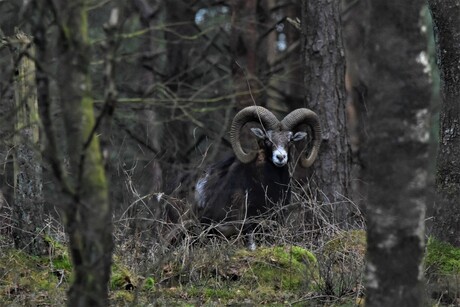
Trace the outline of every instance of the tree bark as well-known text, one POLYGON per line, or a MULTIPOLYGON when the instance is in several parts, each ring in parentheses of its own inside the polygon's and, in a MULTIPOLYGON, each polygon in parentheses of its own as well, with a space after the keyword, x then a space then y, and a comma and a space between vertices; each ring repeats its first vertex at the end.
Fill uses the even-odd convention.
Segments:
POLYGON ((83 0, 69 2, 62 0, 58 3, 58 13, 56 17, 59 22, 58 53, 59 69, 58 82, 60 93, 60 100, 65 122, 65 132, 70 175, 68 179, 73 196, 64 209, 65 213, 65 226, 69 237, 70 253, 72 257, 74 268, 74 280, 69 290, 68 306, 108 306, 108 285, 113 248, 112 227, 112 214, 108 196, 108 188, 98 139, 95 132, 95 120, 89 67, 91 58, 88 36, 87 11, 87 1, 83 0))
POLYGON ((340 25, 340 0, 324 2, 302 1, 302 48, 305 92, 306 96, 305 105, 319 115, 323 133, 323 140, 319 157, 312 167, 314 175, 312 182, 318 199, 324 203, 331 206, 333 223, 343 223, 342 226, 347 227, 350 210, 347 200, 349 195, 350 173, 350 152, 346 125, 345 102, 345 62, 340 25))
MULTIPOLYGON (((140 66, 144 68, 142 72, 143 85, 140 85, 143 97, 148 98, 156 95, 151 89, 157 78, 154 73, 154 68, 156 63, 152 55, 160 48, 154 42, 160 38, 155 37, 156 33, 151 30, 158 24, 158 18, 155 18, 159 9, 155 6, 156 0, 137 0, 134 2, 135 8, 138 12, 141 25, 146 31, 140 48, 143 55, 140 59, 140 66)), ((139 120, 142 124, 146 135, 144 139, 146 143, 157 152, 160 152, 161 148, 162 125, 158 122, 161 116, 157 110, 143 110, 139 116, 139 120)), ((156 154, 151 152, 147 155, 148 171, 148 177, 151 183, 146 190, 150 194, 160 192, 162 187, 162 169, 159 160, 153 156, 156 154)))
MULTIPOLYGON (((0 57, 8 60, 0 61, 0 150, 0 161, 3 161, 0 170, 0 225, 0 235, 7 237, 11 235, 13 225, 11 224, 12 209, 10 205, 14 203, 14 164, 12 156, 12 149, 14 145, 12 139, 14 134, 15 92, 14 86, 12 86, 11 77, 13 75, 14 65, 11 53, 8 48, 0 48, 0 57)), ((5 36, 3 30, 3 24, 0 24, 0 35, 5 36)), ((0 5, 0 14, 4 14, 0 5)))
MULTIPOLYGON (((302 65, 303 61, 303 57, 301 55, 301 34, 298 28, 291 24, 285 21, 284 32, 286 36, 286 46, 287 48, 285 52, 291 53, 282 65, 286 67, 285 74, 287 83, 282 84, 282 89, 285 91, 284 96, 286 103, 289 106, 291 110, 300 107, 304 107, 305 102, 305 98, 303 77, 304 73, 302 65)), ((301 3, 293 0, 290 5, 282 10, 285 12, 286 16, 294 20, 301 17, 301 3)))
POLYGON ((369 21, 367 17, 369 10, 367 1, 344 0, 342 3, 342 25, 346 58, 346 71, 345 84, 347 91, 346 114, 347 112, 347 127, 349 134, 349 138, 352 158, 350 194, 353 201, 361 210, 364 210, 366 204, 365 185, 363 178, 363 164, 361 153, 366 137, 366 102, 364 98, 366 94, 366 87, 363 81, 364 77, 366 63, 365 56, 365 49, 366 33, 369 21))
POLYGON ((15 246, 33 255, 41 255, 46 253, 47 249, 44 238, 43 178, 39 139, 39 116, 37 98, 37 90, 35 76, 35 50, 31 38, 21 31, 17 31, 15 37, 18 42, 17 49, 15 56, 17 63, 17 75, 15 84, 16 92, 16 120, 15 149, 15 165, 14 169, 15 187, 15 195, 13 213, 15 224, 13 231, 15 246))
MULTIPOLYGON (((163 228, 162 218, 164 211, 154 194, 161 192, 163 187, 163 169, 157 153, 161 152, 163 129, 162 119, 166 112, 161 113, 161 108, 155 106, 155 109, 148 109, 137 111, 138 122, 143 132, 141 136, 143 141, 152 150, 144 151, 140 154, 137 154, 135 158, 140 160, 136 168, 140 174, 133 179, 140 184, 140 195, 149 195, 147 210, 145 206, 132 206, 128 217, 132 217, 130 224, 130 236, 140 239, 131 241, 134 250, 143 250, 146 254, 150 252, 152 245, 162 239, 159 229, 163 228)), ((161 49, 159 42, 163 37, 163 33, 153 30, 163 22, 159 17, 159 0, 135 0, 132 7, 137 12, 142 29, 146 31, 139 47, 142 54, 139 58, 139 65, 142 69, 138 73, 140 78, 139 87, 142 97, 147 99, 154 98, 157 94, 157 88, 153 86, 162 79, 155 72, 155 67, 160 67, 159 62, 153 55, 161 49)))
POLYGON ((362 149, 364 163, 365 179, 368 188, 367 227, 366 306, 422 306, 424 298, 423 283, 424 224, 426 195, 429 140, 429 112, 431 93, 429 77, 425 70, 427 66, 420 60, 427 48, 427 38, 420 28, 420 13, 424 5, 424 0, 397 1, 379 0, 370 2, 369 19, 366 40, 366 53, 365 82, 369 92, 366 100, 367 112, 367 139, 362 149))
POLYGON ((460 18, 460 0, 428 0, 434 25, 437 54, 437 60, 440 72, 441 84, 441 94, 442 104, 440 116, 440 140, 437 158, 436 183, 436 189, 437 199, 433 222, 433 235, 437 238, 460 248, 460 208, 458 204, 460 197, 460 122, 460 18))
MULTIPOLYGON (((162 113, 161 116, 167 120, 164 125, 163 130, 162 148, 168 153, 168 162, 186 165, 191 162, 190 155, 186 153, 192 146, 193 137, 189 122, 185 120, 184 108, 173 100, 176 97, 182 98, 191 95, 189 86, 193 80, 193 67, 191 59, 196 42, 192 37, 198 32, 194 26, 195 11, 189 1, 179 0, 164 1, 166 21, 168 25, 168 31, 165 31, 165 35, 167 54, 167 61, 165 75, 165 83, 172 93, 174 93, 174 97, 168 97, 171 101, 171 105, 167 106, 162 113)), ((173 173, 172 176, 177 178, 177 173, 173 173)))
POLYGON ((237 110, 256 104, 260 106, 266 106, 267 100, 266 92, 264 88, 267 84, 264 74, 267 74, 268 67, 267 56, 267 47, 264 43, 267 41, 262 38, 262 32, 267 30, 264 23, 268 18, 267 13, 267 7, 263 1, 255 0, 230 0, 231 12, 231 23, 230 50, 232 57, 232 75, 233 79, 237 110))

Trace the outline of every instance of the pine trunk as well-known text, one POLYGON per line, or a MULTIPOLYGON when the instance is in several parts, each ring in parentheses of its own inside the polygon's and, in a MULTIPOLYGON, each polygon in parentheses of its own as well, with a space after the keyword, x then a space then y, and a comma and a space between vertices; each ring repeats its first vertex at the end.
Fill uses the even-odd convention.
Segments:
POLYGON ((350 177, 350 151, 346 126, 345 99, 345 62, 340 23, 340 1, 336 0, 325 2, 302 1, 302 51, 304 62, 304 81, 306 93, 306 106, 316 112, 320 118, 323 134, 323 140, 319 156, 313 167, 314 176, 312 180, 317 198, 324 203, 330 206, 332 222, 346 227, 349 221, 351 209, 348 204, 350 177))
POLYGON ((441 82, 441 92, 442 104, 440 116, 440 140, 437 159, 436 182, 436 189, 437 199, 433 223, 433 234, 436 238, 450 243, 455 246, 460 247, 460 208, 459 204, 460 194, 460 77, 460 0, 429 0, 429 4, 433 20, 437 54, 437 61, 439 66, 441 82))

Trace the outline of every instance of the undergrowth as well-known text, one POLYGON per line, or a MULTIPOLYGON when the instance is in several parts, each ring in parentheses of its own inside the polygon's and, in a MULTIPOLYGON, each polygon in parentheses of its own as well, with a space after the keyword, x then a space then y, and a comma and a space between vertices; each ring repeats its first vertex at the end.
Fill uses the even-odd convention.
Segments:
MULTIPOLYGON (((259 247, 254 251, 247 250, 241 237, 225 238, 214 235, 212 229, 200 227, 185 218, 181 219, 179 225, 168 223, 158 217, 149 216, 149 211, 131 210, 145 215, 127 216, 127 210, 115 222, 114 236, 116 243, 109 287, 111 306, 213 306, 241 304, 258 305, 304 305, 353 306, 363 295, 362 279, 364 266, 365 238, 363 223, 354 230, 342 230, 327 219, 329 206, 305 198, 306 191, 296 189, 294 193, 292 203, 288 209, 275 207, 269 216, 261 217, 255 236, 259 247), (174 242, 166 242, 167 234, 174 230, 174 242), (142 224, 132 224, 140 220, 142 224)), ((66 304, 66 293, 72 281, 72 266, 62 225, 50 228, 45 239, 49 247, 48 256, 32 257, 9 245, 0 251, 0 306, 61 306, 66 304)), ((187 201, 163 196, 163 200, 174 202, 174 208, 180 209, 187 201)))
POLYGON ((427 288, 431 298, 437 304, 456 306, 460 303, 460 249, 453 246, 448 243, 439 241, 431 237, 428 239, 425 257, 425 263, 427 282, 427 288))

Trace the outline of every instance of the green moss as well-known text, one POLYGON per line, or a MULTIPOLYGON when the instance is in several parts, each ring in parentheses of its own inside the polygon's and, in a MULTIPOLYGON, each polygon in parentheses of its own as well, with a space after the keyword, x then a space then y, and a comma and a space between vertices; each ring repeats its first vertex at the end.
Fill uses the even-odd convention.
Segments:
POLYGON ((261 288, 268 288, 278 290, 301 291, 308 289, 311 282, 317 275, 316 257, 309 251, 301 247, 296 246, 288 247, 278 246, 280 247, 260 248, 254 252, 250 270, 247 271, 244 278, 255 281, 261 288))
POLYGON ((440 241, 430 236, 427 243, 424 263, 427 269, 428 280, 427 289, 433 299, 446 305, 458 305, 458 299, 460 296, 460 290, 458 281, 460 276, 460 249, 446 242, 440 241))
POLYGON ((118 290, 125 289, 128 284, 130 284, 134 286, 133 283, 133 279, 131 272, 125 267, 121 264, 116 261, 115 262, 112 266, 111 271, 110 288, 113 290, 118 290))
MULTIPOLYGON (((39 305, 60 305, 64 304, 67 288, 66 279, 62 279, 62 283, 58 288, 58 283, 60 283, 60 276, 56 275, 56 270, 50 261, 54 259, 54 255, 43 257, 31 256, 17 249, 7 249, 1 251, 0 256, 0 290, 0 305, 10 305, 10 303, 21 301, 19 304, 34 306, 39 305)), ((66 272, 63 272, 64 276, 68 276, 66 272)))
MULTIPOLYGON (((98 192, 98 197, 107 203, 107 179, 106 179, 103 165, 99 141, 95 133, 92 137, 90 144, 86 149, 85 156, 86 154, 86 163, 89 165, 86 169, 86 177, 85 175, 86 186, 93 190, 92 194, 98 192)), ((85 141, 90 137, 95 123, 93 105, 93 99, 89 96, 84 96, 82 100, 83 136, 85 141)), ((99 204, 101 209, 107 210, 108 205, 99 204)))
POLYGON ((231 299, 235 297, 235 293, 233 290, 227 289, 219 289, 205 288, 203 291, 203 292, 205 298, 218 299, 222 299, 226 300, 231 299))
POLYGON ((67 250, 67 248, 62 244, 50 236, 49 235, 45 235, 44 239, 47 244, 50 245, 50 246, 53 250, 63 252, 67 250))
POLYGON ((206 287, 202 287, 196 286, 186 287, 184 290, 186 294, 181 294, 181 291, 177 292, 178 288, 174 293, 176 297, 181 297, 185 296, 189 298, 199 298, 206 301, 218 301, 221 303, 225 303, 237 299, 237 300, 242 299, 249 297, 250 293, 246 290, 242 288, 229 285, 219 287, 218 285, 210 285, 206 287))
POLYGON ((433 238, 429 238, 427 245, 426 253, 425 258, 425 265, 433 272, 444 274, 460 274, 460 249, 453 246, 448 243, 439 241, 433 238))
POLYGON ((70 258, 69 259, 68 255, 59 255, 52 259, 53 265, 55 269, 70 271, 72 270, 72 264, 70 258))
POLYGON ((45 236, 44 241, 50 246, 51 250, 51 261, 55 270, 64 270, 70 274, 72 267, 72 263, 68 253, 67 247, 62 244, 56 240, 49 236, 45 236))
MULTIPOLYGON (((167 300, 175 299, 180 300, 196 301, 200 304, 216 304, 221 305, 230 304, 238 304, 244 301, 253 304, 279 303, 283 306, 284 302, 298 298, 313 289, 313 285, 318 279, 318 267, 316 258, 310 251, 298 246, 259 247, 254 251, 249 251, 245 249, 235 249, 233 245, 226 249, 214 249, 204 248, 195 249, 192 257, 180 274, 176 282, 172 281, 178 274, 167 274, 162 278, 169 281, 165 286, 159 283, 156 294, 167 300)), ((170 271, 178 265, 173 261, 164 267, 170 271)))
POLYGON ((155 281, 153 277, 147 277, 144 282, 143 288, 148 291, 153 290, 155 285, 155 281))
POLYGON ((290 252, 293 257, 299 262, 301 262, 311 264, 316 264, 317 260, 313 253, 306 249, 302 248, 298 246, 292 246, 290 252))

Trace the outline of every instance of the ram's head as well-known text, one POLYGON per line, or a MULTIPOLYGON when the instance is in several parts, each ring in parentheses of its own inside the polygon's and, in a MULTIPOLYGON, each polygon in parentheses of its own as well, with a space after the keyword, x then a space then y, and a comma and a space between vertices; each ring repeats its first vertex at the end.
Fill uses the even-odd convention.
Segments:
POLYGON ((258 153, 253 151, 245 152, 241 144, 240 136, 242 127, 246 124, 251 122, 260 123, 263 128, 251 128, 252 133, 260 140, 259 144, 264 148, 267 157, 275 166, 282 167, 286 165, 290 159, 289 154, 289 149, 292 144, 305 138, 308 133, 298 130, 300 126, 304 124, 311 128, 313 145, 309 153, 302 152, 299 159, 301 166, 306 168, 311 166, 315 160, 318 154, 321 141, 321 130, 318 116, 311 110, 304 108, 297 109, 288 114, 283 120, 279 121, 273 113, 263 107, 255 106, 251 106, 240 111, 233 120, 230 133, 232 147, 237 158, 243 163, 251 163, 256 157, 258 153))

